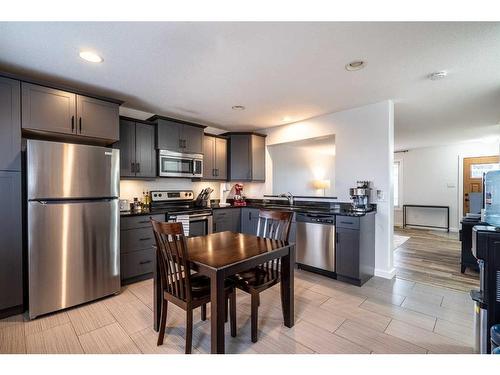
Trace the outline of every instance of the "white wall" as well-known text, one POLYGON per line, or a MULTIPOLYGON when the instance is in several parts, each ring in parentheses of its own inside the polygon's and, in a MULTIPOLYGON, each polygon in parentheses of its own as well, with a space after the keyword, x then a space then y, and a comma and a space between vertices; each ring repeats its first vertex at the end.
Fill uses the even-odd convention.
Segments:
MULTIPOLYGON (((290 192, 295 195, 312 196, 323 196, 323 190, 319 191, 312 186, 312 180, 328 180, 332 183, 329 189, 325 189, 325 196, 333 196, 334 194, 335 157, 331 154, 326 154, 320 151, 316 150, 314 146, 308 147, 299 147, 288 144, 269 147, 269 153, 272 160, 273 170, 273 175, 272 188, 275 195, 285 192, 290 192)), ((331 146, 334 151, 333 140, 331 146)))
MULTIPOLYGON (((378 201, 372 200, 377 204, 376 225, 376 275, 389 278, 394 277, 392 242, 393 233, 392 176, 393 153, 394 149, 393 104, 390 100, 379 103, 317 117, 309 120, 283 126, 267 129, 266 145, 269 146, 306 139, 330 135, 334 135, 336 148, 334 190, 340 201, 349 201, 349 188, 355 186, 356 180, 369 180, 373 182, 373 187, 382 191, 384 198, 378 201)), ((266 176, 266 193, 272 193, 273 169, 271 156, 268 148, 266 159, 267 167, 266 176)))
MULTIPOLYGON (((462 198, 463 194, 463 157, 469 157, 498 155, 499 149, 499 141, 489 138, 482 142, 472 142, 441 146, 412 149, 404 153, 396 153, 393 159, 401 161, 402 169, 402 195, 401 200, 402 204, 413 204, 442 205, 450 207, 450 230, 458 232, 460 220, 463 216, 462 198)), ((408 222, 419 224, 446 226, 446 218, 444 212, 425 209, 408 209, 408 222)), ((395 225, 402 225, 402 213, 401 209, 395 209, 395 225)))

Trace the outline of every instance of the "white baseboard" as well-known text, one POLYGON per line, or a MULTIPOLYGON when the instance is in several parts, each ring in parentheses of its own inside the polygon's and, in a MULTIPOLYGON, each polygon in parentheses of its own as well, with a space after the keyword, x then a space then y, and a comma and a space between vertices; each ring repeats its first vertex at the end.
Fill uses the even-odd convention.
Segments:
POLYGON ((396 269, 394 268, 390 269, 392 270, 386 271, 388 270, 376 269, 374 271, 374 275, 380 277, 388 279, 392 279, 396 274, 396 269))

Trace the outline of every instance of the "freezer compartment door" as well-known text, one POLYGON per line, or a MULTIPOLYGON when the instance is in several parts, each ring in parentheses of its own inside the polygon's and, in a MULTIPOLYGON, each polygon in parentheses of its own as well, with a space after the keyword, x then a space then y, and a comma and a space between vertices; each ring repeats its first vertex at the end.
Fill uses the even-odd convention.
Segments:
POLYGON ((335 226, 331 225, 297 222, 296 247, 297 251, 296 256, 296 260, 298 263, 314 267, 328 271, 335 272, 335 226))
POLYGON ((83 303, 118 292, 120 288, 119 227, 119 214, 118 199, 99 201, 54 202, 44 203, 33 201, 28 203, 28 257, 29 279, 29 312, 30 318, 83 303))
POLYGON ((119 197, 119 150, 102 147, 35 140, 27 140, 27 167, 28 175, 27 179, 28 199, 32 200, 55 199, 66 199, 112 197, 119 197))

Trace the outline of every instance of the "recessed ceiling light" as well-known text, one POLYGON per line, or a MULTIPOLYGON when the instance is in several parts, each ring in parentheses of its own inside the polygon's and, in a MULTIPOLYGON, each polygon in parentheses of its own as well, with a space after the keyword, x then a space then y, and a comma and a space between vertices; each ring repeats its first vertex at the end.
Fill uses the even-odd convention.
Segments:
POLYGON ((345 65, 345 69, 349 71, 356 71, 364 68, 367 64, 367 62, 362 60, 355 60, 345 65))
POLYGON ((245 109, 245 107, 241 105, 236 105, 232 106, 232 109, 238 111, 246 110, 245 109))
POLYGON ((80 57, 85 60, 91 62, 95 63, 99 63, 103 61, 102 57, 101 57, 97 54, 91 51, 81 51, 79 54, 80 57))
POLYGON ((446 78, 447 74, 448 74, 447 71, 437 71, 439 72, 434 72, 428 75, 428 78, 431 80, 438 80, 446 78))
POLYGON ((282 121, 285 122, 290 122, 292 120, 290 116, 286 116, 282 118, 282 121))

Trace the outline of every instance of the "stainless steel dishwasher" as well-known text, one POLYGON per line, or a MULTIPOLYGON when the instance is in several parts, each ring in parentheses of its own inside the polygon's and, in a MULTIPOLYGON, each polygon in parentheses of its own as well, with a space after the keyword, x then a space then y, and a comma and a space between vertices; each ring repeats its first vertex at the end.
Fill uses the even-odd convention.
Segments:
POLYGON ((299 267, 305 269, 312 267, 317 270, 335 272, 335 216, 327 214, 307 213, 298 213, 296 216, 297 227, 296 242, 296 261, 299 267))

